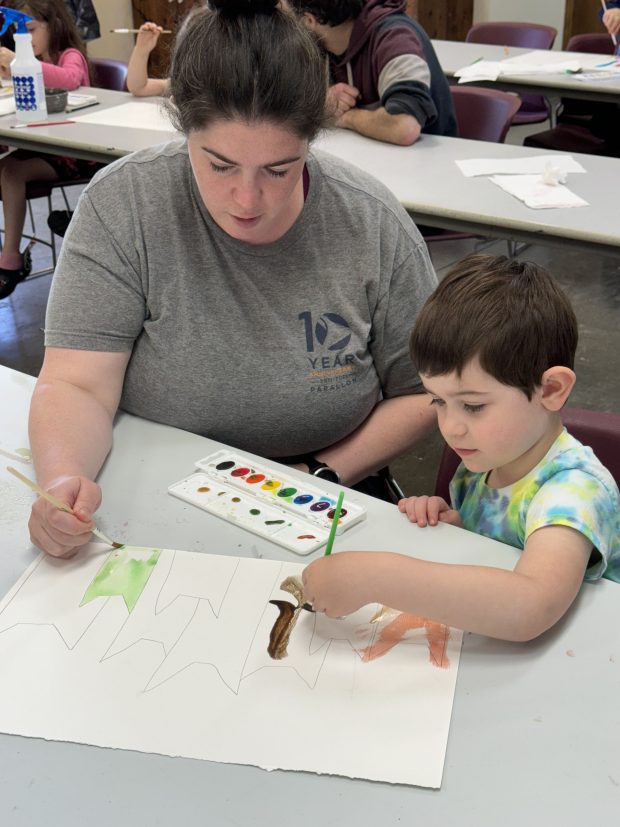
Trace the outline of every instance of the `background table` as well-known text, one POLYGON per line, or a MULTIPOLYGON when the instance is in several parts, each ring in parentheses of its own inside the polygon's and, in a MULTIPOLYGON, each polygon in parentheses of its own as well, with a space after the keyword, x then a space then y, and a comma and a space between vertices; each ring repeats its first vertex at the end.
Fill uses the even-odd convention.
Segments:
MULTIPOLYGON (((620 180, 620 159, 574 154, 588 173, 569 175, 568 186, 590 203, 588 207, 573 209, 532 210, 484 178, 464 178, 453 161, 474 158, 517 158, 547 153, 518 146, 425 135, 411 147, 399 147, 366 138, 350 131, 336 129, 321 135, 314 146, 355 164, 376 177, 390 189, 418 223, 512 240, 569 246, 618 255, 620 237, 615 187, 609 183, 620 180)), ((28 149, 50 153, 60 153, 109 162, 130 152, 180 137, 178 133, 84 123, 16 130, 10 127, 16 122, 14 116, 0 117, 0 140, 28 149)), ((143 106, 159 99, 135 99, 127 93, 93 89, 99 98, 102 110, 131 101, 143 106)))
POLYGON ((77 92, 87 94, 95 94, 100 103, 95 107, 90 107, 63 114, 47 116, 50 121, 77 119, 74 123, 57 126, 13 129, 18 122, 14 114, 0 117, 0 143, 6 143, 19 148, 54 154, 65 154, 78 158, 108 163, 131 152, 168 141, 176 135, 172 128, 170 133, 151 129, 111 126, 86 122, 80 123, 80 116, 100 111, 129 102, 141 106, 152 106, 154 102, 161 105, 161 98, 136 98, 129 93, 90 87, 80 87, 77 92))
MULTIPOLYGON (((536 92, 543 95, 558 97, 564 95, 568 97, 605 102, 620 103, 620 74, 605 80, 580 81, 577 75, 563 72, 526 75, 520 75, 516 70, 509 75, 503 75, 495 81, 476 81, 470 85, 483 86, 508 91, 530 93, 536 92)), ((492 61, 502 61, 508 58, 514 58, 532 51, 525 48, 509 47, 506 52, 503 46, 440 40, 433 40, 433 45, 444 73, 456 83, 458 79, 454 77, 454 73, 481 58, 492 61)), ((548 52, 555 57, 562 58, 568 61, 578 59, 583 67, 593 68, 598 64, 608 62, 613 58, 609 55, 598 55, 587 53, 553 51, 548 52)))
POLYGON ((364 169, 388 187, 418 223, 493 237, 595 250, 618 255, 620 248, 620 228, 614 187, 607 182, 620 180, 620 159, 572 153, 587 172, 568 175, 567 186, 587 201, 590 206, 570 209, 532 209, 494 184, 485 176, 465 178, 454 161, 478 158, 523 158, 554 153, 518 146, 428 135, 424 135, 411 147, 400 147, 372 140, 347 130, 334 130, 317 140, 314 145, 364 169))
MULTIPOLYGON (((510 644, 468 634, 464 638, 442 787, 440 791, 293 772, 267 772, 254 768, 0 735, 0 823, 5 827, 61 824, 65 827, 128 827, 164 825, 269 825, 287 819, 302 827, 326 825, 475 825, 479 827, 522 827, 527 824, 569 827, 614 822, 620 803, 620 724, 617 705, 620 686, 620 586, 608 581, 584 586, 572 610, 552 631, 529 644, 510 644)), ((207 439, 121 413, 115 427, 115 446, 100 478, 105 498, 97 520, 113 537, 133 543, 237 555, 258 555, 287 560, 302 559, 166 494, 167 485, 191 472, 194 461, 221 446, 207 439)), ((368 508, 368 519, 339 537, 335 549, 389 549, 434 559, 513 567, 516 550, 450 526, 422 530, 409 524, 394 506, 354 494, 368 508)), ((11 477, 0 462, 0 590, 3 595, 37 554, 28 541, 26 522, 31 494, 11 477)), ((0 367, 0 395, 5 405, 17 404, 16 389, 33 379, 0 367)))

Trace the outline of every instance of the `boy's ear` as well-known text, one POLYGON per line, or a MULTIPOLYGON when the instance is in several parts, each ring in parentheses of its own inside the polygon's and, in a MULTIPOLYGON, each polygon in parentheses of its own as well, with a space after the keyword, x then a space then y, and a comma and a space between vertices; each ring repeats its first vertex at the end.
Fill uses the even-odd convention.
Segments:
POLYGON ((543 374, 540 387, 542 404, 548 411, 559 411, 565 404, 574 386, 576 380, 576 376, 573 370, 564 366, 555 366, 546 370, 543 374))
POLYGON ((316 26, 318 22, 316 15, 309 12, 304 11, 301 16, 301 20, 308 30, 312 32, 316 31, 316 26))

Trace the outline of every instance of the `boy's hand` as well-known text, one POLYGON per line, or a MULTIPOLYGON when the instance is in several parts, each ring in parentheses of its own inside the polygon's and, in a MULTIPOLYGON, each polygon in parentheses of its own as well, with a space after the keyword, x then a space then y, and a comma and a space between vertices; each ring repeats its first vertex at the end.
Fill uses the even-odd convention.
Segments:
POLYGON ((150 53, 155 47, 160 35, 163 30, 162 27, 152 22, 146 22, 141 26, 136 39, 136 47, 143 51, 150 53))
POLYGON ((47 490, 73 510, 73 514, 62 511, 40 496, 33 505, 29 525, 31 542, 52 557, 69 558, 75 555, 81 547, 91 540, 94 524, 92 516, 101 503, 101 491, 99 486, 91 480, 81 477, 60 477, 49 485, 47 490))
POLYGON ((327 108, 330 114, 337 120, 346 112, 350 109, 355 107, 359 98, 360 94, 357 88, 346 83, 339 83, 329 87, 327 97, 327 108))
POLYGON ((411 522, 417 523, 419 527, 433 526, 440 522, 442 522, 461 527, 462 525, 458 512, 452 508, 443 498, 435 496, 414 496, 399 500, 398 507, 401 512, 405 513, 411 522))
POLYGON ((372 571, 374 559, 379 555, 362 552, 340 552, 316 560, 307 566, 302 573, 304 588, 304 601, 310 603, 315 611, 324 613, 329 617, 335 618, 345 616, 354 612, 371 601, 370 590, 373 582, 372 571))

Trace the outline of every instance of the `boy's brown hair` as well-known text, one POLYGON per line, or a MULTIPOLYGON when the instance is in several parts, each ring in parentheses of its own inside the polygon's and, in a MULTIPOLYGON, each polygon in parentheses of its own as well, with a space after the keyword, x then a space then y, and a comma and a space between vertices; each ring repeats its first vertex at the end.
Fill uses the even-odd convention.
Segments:
POLYGON ((419 372, 434 376, 456 371, 459 375, 467 363, 477 357, 483 369, 501 383, 521 389, 529 399, 540 384, 544 371, 553 366, 573 367, 578 338, 577 320, 568 299, 546 269, 530 262, 517 262, 504 256, 470 255, 452 268, 427 301, 416 322, 410 341, 411 358, 419 372))

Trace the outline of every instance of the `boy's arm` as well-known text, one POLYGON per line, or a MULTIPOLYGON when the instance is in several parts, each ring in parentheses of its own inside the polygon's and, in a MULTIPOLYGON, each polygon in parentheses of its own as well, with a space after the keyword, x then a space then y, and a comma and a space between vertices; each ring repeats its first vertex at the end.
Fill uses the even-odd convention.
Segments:
POLYGON ((345 112, 339 119, 337 125, 357 132, 367 137, 386 142, 404 146, 412 145, 417 140, 421 132, 421 125, 414 116, 406 114, 389 114, 383 106, 376 109, 352 108, 345 112))
POLYGON ((511 641, 525 641, 535 638, 555 624, 571 605, 581 585, 593 545, 582 534, 571 528, 553 525, 539 529, 530 536, 514 571, 507 571, 489 567, 436 563, 387 552, 344 552, 319 559, 304 570, 304 600, 333 617, 349 614, 367 603, 375 602, 473 632, 511 641))

